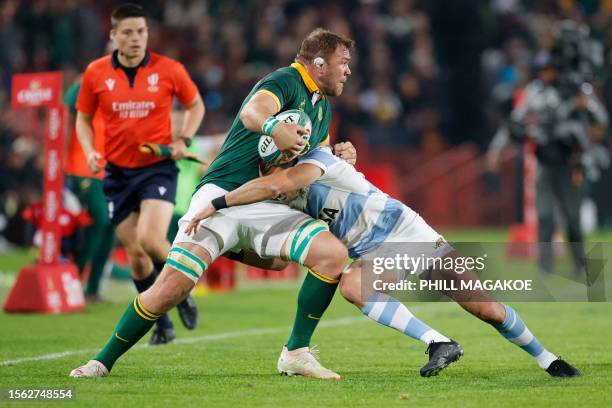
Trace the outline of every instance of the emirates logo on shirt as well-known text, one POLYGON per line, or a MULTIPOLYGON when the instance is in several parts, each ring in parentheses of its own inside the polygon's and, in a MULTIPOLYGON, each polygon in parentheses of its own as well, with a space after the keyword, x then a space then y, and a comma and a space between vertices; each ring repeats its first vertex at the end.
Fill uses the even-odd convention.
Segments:
POLYGON ((156 73, 152 73, 154 74, 149 75, 147 79, 147 81, 149 85, 149 87, 147 88, 149 92, 157 92, 159 89, 157 85, 159 80, 159 75, 156 73))
POLYGON ((117 112, 120 119, 136 119, 145 118, 149 116, 150 111, 155 109, 156 105, 154 101, 133 101, 129 100, 124 102, 112 102, 112 108, 113 112, 117 112))

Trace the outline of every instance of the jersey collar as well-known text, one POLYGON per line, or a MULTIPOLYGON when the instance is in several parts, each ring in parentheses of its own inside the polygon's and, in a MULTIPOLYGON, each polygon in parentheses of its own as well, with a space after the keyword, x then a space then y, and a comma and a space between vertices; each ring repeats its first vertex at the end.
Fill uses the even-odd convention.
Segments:
POLYGON ((298 71, 302 79, 308 90, 312 95, 311 102, 313 106, 320 100, 325 99, 321 92, 319 88, 315 82, 309 74, 303 65, 297 62, 295 62, 290 65, 298 71))
MULTIPOLYGON (((118 59, 118 52, 116 49, 112 54, 111 59, 112 65, 114 69, 118 69, 121 65, 118 59)), ((150 52, 147 50, 143 59, 138 66, 134 68, 144 67, 149 63, 151 56, 150 57, 150 52)))
POLYGON ((316 92, 320 93, 319 87, 317 85, 307 71, 303 65, 297 62, 295 62, 290 65, 299 72, 301 77, 309 92, 312 93, 316 92))

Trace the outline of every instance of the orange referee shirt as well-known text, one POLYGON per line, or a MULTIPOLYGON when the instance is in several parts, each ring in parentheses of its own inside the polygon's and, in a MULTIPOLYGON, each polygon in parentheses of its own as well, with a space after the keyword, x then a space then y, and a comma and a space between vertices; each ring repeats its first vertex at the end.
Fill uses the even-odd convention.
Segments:
POLYGON ((151 143, 168 144, 172 142, 171 127, 171 114, 174 95, 182 105, 190 104, 199 92, 181 63, 158 54, 148 52, 139 66, 134 69, 135 74, 131 79, 120 65, 115 51, 112 55, 93 61, 86 69, 77 102, 77 111, 92 115, 97 111, 105 124, 104 141, 104 150, 105 158, 114 165, 129 168, 136 168, 149 165, 164 159, 152 155, 140 152, 139 145, 146 142, 151 143))

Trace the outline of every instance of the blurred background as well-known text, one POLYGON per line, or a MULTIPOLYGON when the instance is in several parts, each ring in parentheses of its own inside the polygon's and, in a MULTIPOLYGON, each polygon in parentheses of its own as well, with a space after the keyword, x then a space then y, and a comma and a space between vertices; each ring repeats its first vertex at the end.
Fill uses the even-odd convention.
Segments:
MULTIPOLYGON (((375 183, 422 214, 429 223, 439 228, 506 227, 523 221, 523 143, 507 143, 493 163, 485 156, 495 133, 505 125, 524 88, 537 76, 538 62, 555 57, 556 66, 578 90, 590 85, 589 95, 609 111, 612 106, 611 77, 612 53, 612 0, 524 0, 419 1, 415 0, 307 1, 160 0, 140 2, 150 14, 149 49, 180 60, 186 66, 204 98, 208 110, 199 135, 213 134, 227 131, 243 99, 255 82, 267 73, 292 62, 302 38, 315 27, 322 26, 357 40, 351 67, 353 73, 342 96, 333 99, 332 141, 351 141, 359 151, 358 166, 375 183)), ((18 72, 63 70, 66 88, 76 81, 88 63, 104 54, 110 31, 109 14, 120 1, 4 0, 0 4, 0 212, 1 248, 32 245, 32 234, 20 214, 30 204, 40 199, 44 118, 41 112, 10 110, 11 75, 18 72)), ((588 180, 584 216, 592 226, 612 226, 612 194, 610 173, 602 164, 598 177, 588 180)), ((606 145, 607 131, 600 144, 606 145)))

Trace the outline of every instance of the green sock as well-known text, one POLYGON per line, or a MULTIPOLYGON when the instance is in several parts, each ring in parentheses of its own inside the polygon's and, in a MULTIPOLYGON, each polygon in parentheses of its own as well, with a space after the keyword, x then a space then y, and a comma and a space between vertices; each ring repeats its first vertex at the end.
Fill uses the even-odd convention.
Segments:
POLYGON ((146 310, 140 303, 139 295, 134 301, 129 305, 119 321, 113 333, 105 346, 94 359, 102 363, 110 371, 116 360, 135 344, 150 330, 159 316, 146 310))
POLYGON ((287 345, 288 350, 292 350, 303 347, 309 346, 311 338, 318 323, 323 314, 331 302, 338 285, 338 281, 326 278, 309 271, 301 287, 298 297, 298 305, 296 315, 292 332, 287 345))

